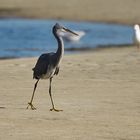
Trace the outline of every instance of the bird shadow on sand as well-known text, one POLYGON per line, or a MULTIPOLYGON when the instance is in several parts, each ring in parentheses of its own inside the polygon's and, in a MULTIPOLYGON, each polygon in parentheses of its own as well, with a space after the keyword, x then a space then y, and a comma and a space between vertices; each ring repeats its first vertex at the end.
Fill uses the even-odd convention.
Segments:
POLYGON ((6 109, 6 107, 0 106, 0 109, 6 109))

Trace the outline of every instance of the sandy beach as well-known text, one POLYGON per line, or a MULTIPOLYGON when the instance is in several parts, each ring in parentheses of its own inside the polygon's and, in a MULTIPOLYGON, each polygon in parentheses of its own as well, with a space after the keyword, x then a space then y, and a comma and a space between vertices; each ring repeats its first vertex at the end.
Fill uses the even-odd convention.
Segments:
POLYGON ((88 21, 109 22, 120 23, 131 24, 140 23, 140 18, 139 9, 140 1, 138 0, 105 0, 107 1, 101 0, 85 0, 87 1, 81 0, 73 0, 66 2, 66 0, 58 0, 60 1, 52 0, 0 0, 0 17, 18 17, 33 18, 58 19, 77 20, 88 21))
POLYGON ((0 76, 1 77, 0 84, 0 126, 0 139, 3 140, 67 140, 140 140, 140 109, 139 111, 140 104, 140 98, 139 94, 140 88, 139 84, 140 82, 140 52, 134 47, 124 47, 122 48, 112 48, 100 49, 100 50, 87 53, 83 53, 70 55, 65 55, 62 63, 60 72, 58 76, 54 77, 53 84, 53 95, 57 109, 63 109, 63 112, 50 112, 51 105, 48 90, 48 81, 44 80, 40 81, 34 100, 34 104, 37 110, 26 109, 28 103, 30 99, 35 81, 32 78, 32 68, 38 58, 26 58, 22 59, 0 60, 0 76))

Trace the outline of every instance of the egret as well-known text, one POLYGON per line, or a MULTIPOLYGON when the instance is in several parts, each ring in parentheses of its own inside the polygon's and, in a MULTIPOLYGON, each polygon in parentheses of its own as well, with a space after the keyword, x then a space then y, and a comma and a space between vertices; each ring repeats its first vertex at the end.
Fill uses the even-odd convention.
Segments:
POLYGON ((135 35, 135 42, 137 46, 138 49, 140 49, 140 28, 138 24, 136 24, 134 25, 135 35))
POLYGON ((27 110, 30 106, 32 110, 33 110, 37 109, 32 104, 34 96, 37 86, 38 83, 40 79, 49 79, 49 93, 52 105, 52 109, 51 107, 50 111, 62 111, 55 108, 54 103, 52 96, 51 88, 53 76, 58 74, 59 72, 60 65, 64 52, 64 45, 62 37, 59 34, 59 32, 68 32, 76 36, 78 36, 78 34, 64 27, 57 23, 53 26, 53 27, 52 31, 58 43, 58 47, 56 52, 46 53, 43 54, 39 57, 35 66, 32 70, 33 70, 33 78, 35 78, 37 80, 34 86, 34 87, 31 99, 29 103, 28 102, 27 110))

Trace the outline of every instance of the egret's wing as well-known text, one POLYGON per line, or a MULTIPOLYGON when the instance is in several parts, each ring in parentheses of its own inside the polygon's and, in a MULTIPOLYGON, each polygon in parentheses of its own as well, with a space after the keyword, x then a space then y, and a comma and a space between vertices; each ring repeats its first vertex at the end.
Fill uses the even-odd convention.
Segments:
POLYGON ((37 62, 34 68, 33 69, 34 73, 33 74, 33 78, 39 79, 44 73, 45 75, 48 69, 49 65, 51 65, 51 55, 52 57, 53 53, 47 53, 49 54, 45 53, 47 54, 42 54, 37 61, 37 62))

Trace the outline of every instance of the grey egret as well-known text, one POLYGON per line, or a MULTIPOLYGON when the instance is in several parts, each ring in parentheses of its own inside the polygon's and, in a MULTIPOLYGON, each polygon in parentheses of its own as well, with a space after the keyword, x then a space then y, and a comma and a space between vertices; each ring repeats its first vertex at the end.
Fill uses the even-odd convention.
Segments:
POLYGON ((59 32, 68 32, 74 35, 78 36, 78 34, 64 27, 57 23, 53 26, 53 27, 52 31, 58 43, 58 47, 56 52, 45 53, 43 54, 39 57, 35 66, 32 70, 33 70, 33 78, 35 78, 37 80, 34 86, 34 87, 31 99, 29 103, 28 102, 27 110, 30 106, 32 110, 33 110, 37 109, 32 104, 34 96, 37 86, 38 83, 40 79, 49 79, 49 93, 51 101, 52 107, 50 110, 51 111, 62 111, 55 108, 54 103, 52 96, 51 88, 53 76, 58 74, 59 72, 60 63, 62 59, 64 52, 64 45, 62 37, 59 34, 59 32))
POLYGON ((137 46, 138 49, 140 49, 140 28, 138 24, 136 24, 135 26, 134 24, 135 36, 135 42, 137 46))

